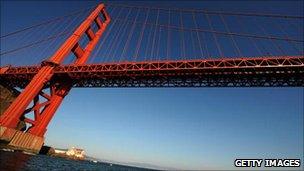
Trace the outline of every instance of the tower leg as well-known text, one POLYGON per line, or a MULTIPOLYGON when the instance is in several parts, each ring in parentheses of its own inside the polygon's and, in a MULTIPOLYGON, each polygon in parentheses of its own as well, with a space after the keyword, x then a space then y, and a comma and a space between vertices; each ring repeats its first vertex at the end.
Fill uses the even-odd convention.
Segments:
POLYGON ((54 68, 62 62, 69 53, 73 52, 77 59, 73 64, 84 64, 88 58, 110 21, 109 15, 105 12, 104 5, 100 4, 95 9, 86 19, 61 46, 48 61, 44 61, 40 70, 22 92, 14 101, 0 118, 0 144, 2 141, 9 142, 8 146, 15 149, 38 153, 42 145, 44 140, 43 136, 46 131, 47 126, 67 93, 71 90, 72 84, 65 80, 54 82, 53 74, 54 68), (86 33, 90 40, 83 50, 78 42, 83 35, 84 37, 86 33), (20 121, 23 121, 32 126, 25 131, 20 131, 16 129, 20 121), (98 25, 98 30, 95 34, 91 26, 94 22, 98 25), (50 84, 50 94, 44 93, 43 89, 50 84), (34 111, 34 118, 27 118, 25 115, 34 111), (43 102, 38 101, 41 96, 47 100, 43 102), (104 21, 101 20, 99 14, 103 15, 105 19, 104 21), (28 108, 32 101, 34 106, 28 108))
POLYGON ((33 125, 29 130, 28 132, 34 135, 41 136, 43 136, 47 129, 47 127, 49 123, 53 117, 56 111, 62 102, 64 98, 69 92, 72 86, 71 84, 66 82, 64 84, 62 81, 62 83, 58 85, 55 87, 51 88, 51 95, 50 102, 43 110, 40 114, 41 117, 37 120, 37 124, 33 125))
POLYGON ((57 82, 50 86, 50 93, 49 95, 45 93, 41 92, 39 94, 44 96, 48 100, 45 102, 39 102, 38 95, 34 101, 34 106, 26 110, 26 112, 34 112, 36 118, 32 119, 24 117, 24 121, 29 124, 32 126, 25 132, 21 131, 11 128, 3 126, 0 126, 0 135, 3 141, 9 142, 6 147, 16 150, 20 150, 29 152, 34 153, 39 153, 40 150, 44 142, 44 136, 47 127, 64 98, 68 93, 71 89, 72 85, 66 81, 61 83, 57 82))
MULTIPOLYGON (((52 71, 53 67, 49 66, 44 66, 24 90, 14 101, 0 118, 0 141, 4 141, 7 142, 12 141, 15 136, 18 132, 18 136, 24 132, 16 129, 17 126, 20 120, 23 116, 27 108, 31 102, 39 93, 49 79, 52 75, 51 71, 52 71)), ((15 138, 19 139, 20 135, 15 138)), ((29 137, 25 136, 24 136, 25 139, 29 137)))

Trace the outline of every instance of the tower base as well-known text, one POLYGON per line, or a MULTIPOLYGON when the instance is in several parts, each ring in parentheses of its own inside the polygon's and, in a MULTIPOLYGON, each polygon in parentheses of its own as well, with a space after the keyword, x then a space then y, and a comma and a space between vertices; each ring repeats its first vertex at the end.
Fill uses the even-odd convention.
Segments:
POLYGON ((44 137, 40 137, 35 135, 10 128, 0 126, 0 139, 2 143, 6 144, 6 146, 5 147, 10 149, 23 151, 31 153, 38 154, 40 150, 44 143, 44 137))
POLYGON ((5 127, 0 125, 0 140, 6 142, 10 142, 11 140, 14 136, 17 130, 11 128, 5 127))

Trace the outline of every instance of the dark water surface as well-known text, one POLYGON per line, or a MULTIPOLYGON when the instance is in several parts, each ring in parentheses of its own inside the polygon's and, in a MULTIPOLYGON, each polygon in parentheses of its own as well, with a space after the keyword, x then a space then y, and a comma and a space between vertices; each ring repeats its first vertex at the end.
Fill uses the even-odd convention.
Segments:
POLYGON ((96 163, 89 161, 79 161, 71 160, 63 158, 54 157, 43 155, 30 155, 19 152, 8 152, 0 150, 0 171, 21 170, 26 170, 30 171, 35 170, 91 170, 120 171, 148 171, 149 169, 140 168, 127 166, 117 165, 115 164, 111 165, 108 163, 102 163, 100 162, 96 163))

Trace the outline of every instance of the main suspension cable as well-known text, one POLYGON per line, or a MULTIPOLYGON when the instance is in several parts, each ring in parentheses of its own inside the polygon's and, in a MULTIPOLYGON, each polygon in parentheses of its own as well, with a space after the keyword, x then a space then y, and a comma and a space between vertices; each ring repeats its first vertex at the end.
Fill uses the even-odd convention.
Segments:
POLYGON ((92 7, 87 8, 75 11, 71 13, 58 17, 50 19, 46 21, 40 22, 30 26, 14 31, 6 34, 2 36, 0 36, 0 39, 17 34, 28 30, 42 26, 44 26, 61 20, 65 19, 65 18, 73 16, 78 14, 81 13, 87 12, 87 11, 92 9, 93 5, 92 7))
POLYGON ((173 7, 168 8, 158 7, 154 7, 131 5, 121 4, 108 2, 104 4, 106 5, 124 7, 136 8, 145 9, 156 10, 169 11, 169 10, 173 11, 190 12, 209 14, 214 14, 219 15, 219 14, 223 15, 238 16, 248 16, 263 17, 282 18, 303 19, 304 19, 304 16, 292 15, 271 14, 265 13, 248 13, 234 12, 216 11, 211 11, 200 9, 193 9, 187 8, 189 9, 171 8, 173 7))

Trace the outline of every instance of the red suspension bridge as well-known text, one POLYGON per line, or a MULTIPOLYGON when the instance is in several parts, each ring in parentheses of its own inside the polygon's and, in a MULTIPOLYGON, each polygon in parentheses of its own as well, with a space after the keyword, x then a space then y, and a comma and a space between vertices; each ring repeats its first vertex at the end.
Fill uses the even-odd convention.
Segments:
POLYGON ((48 125, 65 96, 69 93, 72 87, 252 87, 277 86, 304 87, 303 16, 293 16, 273 14, 222 12, 188 9, 145 7, 114 4, 101 4, 96 7, 81 10, 27 27, 1 36, 1 64, 0 77, 1 85, 12 91, 22 90, 0 117, 0 140, 12 148, 37 153, 43 145, 45 133, 48 125), (26 123, 27 127, 20 127, 20 122, 26 123))

